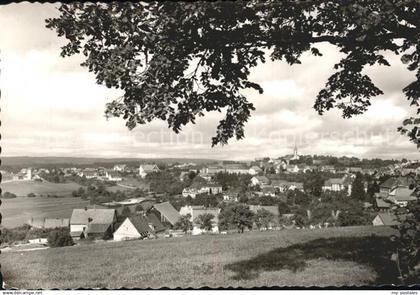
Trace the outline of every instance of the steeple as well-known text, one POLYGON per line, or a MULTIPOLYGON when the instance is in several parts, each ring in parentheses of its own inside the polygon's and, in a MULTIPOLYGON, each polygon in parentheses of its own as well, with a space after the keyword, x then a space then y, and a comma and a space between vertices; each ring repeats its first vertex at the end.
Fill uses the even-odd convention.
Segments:
POLYGON ((295 141, 294 151, 292 160, 298 160, 299 158, 297 146, 295 141))

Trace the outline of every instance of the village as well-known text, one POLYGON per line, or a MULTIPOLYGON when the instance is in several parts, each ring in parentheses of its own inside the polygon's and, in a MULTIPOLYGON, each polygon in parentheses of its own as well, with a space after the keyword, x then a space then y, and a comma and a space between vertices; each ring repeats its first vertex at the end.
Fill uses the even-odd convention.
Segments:
MULTIPOLYGON (((31 217, 23 226, 27 232, 18 239, 13 234, 14 229, 8 229, 2 236, 2 246, 10 249, 42 249, 50 245, 51 232, 58 231, 55 236, 65 235, 70 245, 92 241, 122 241, 136 239, 149 239, 179 237, 187 235, 218 234, 228 234, 232 232, 317 228, 358 225, 393 226, 400 222, 394 212, 396 208, 405 208, 409 202, 417 200, 420 194, 420 163, 416 161, 371 161, 352 158, 338 158, 300 155, 296 146, 292 154, 277 158, 261 158, 248 162, 215 162, 207 164, 199 164, 192 162, 165 165, 152 163, 141 164, 137 167, 129 164, 115 164, 111 167, 23 168, 16 172, 2 171, 3 183, 14 182, 66 183, 70 179, 82 185, 79 189, 72 192, 72 196, 90 201, 88 206, 73 209, 70 216, 54 217, 31 217)), ((14 197, 12 193, 2 190, 3 199, 14 197)))

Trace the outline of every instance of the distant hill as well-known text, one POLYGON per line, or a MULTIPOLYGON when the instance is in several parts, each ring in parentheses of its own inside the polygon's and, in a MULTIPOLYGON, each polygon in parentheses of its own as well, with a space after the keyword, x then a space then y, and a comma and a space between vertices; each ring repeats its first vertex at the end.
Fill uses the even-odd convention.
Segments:
POLYGON ((192 162, 198 164, 217 162, 216 160, 206 159, 196 159, 174 158, 152 158, 148 159, 144 158, 95 158, 73 157, 28 157, 21 156, 17 157, 1 157, 1 166, 4 168, 16 168, 31 167, 38 168, 36 167, 56 166, 66 167, 77 166, 96 166, 100 165, 107 166, 111 166, 115 164, 122 164, 137 165, 143 163, 157 163, 155 164, 164 163, 168 164, 179 163, 185 163, 192 162))

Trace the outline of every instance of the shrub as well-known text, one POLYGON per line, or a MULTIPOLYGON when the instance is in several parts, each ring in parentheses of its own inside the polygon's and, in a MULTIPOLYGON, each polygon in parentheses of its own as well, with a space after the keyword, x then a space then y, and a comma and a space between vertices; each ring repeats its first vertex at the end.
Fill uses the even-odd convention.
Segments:
POLYGON ((47 239, 49 247, 59 247, 70 246, 74 245, 73 239, 70 235, 69 231, 66 227, 62 229, 57 229, 50 232, 47 239))

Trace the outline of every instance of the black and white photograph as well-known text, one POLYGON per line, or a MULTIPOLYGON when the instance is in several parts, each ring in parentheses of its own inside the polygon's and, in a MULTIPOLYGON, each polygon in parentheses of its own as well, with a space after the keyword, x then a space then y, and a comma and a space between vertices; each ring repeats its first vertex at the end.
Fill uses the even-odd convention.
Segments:
POLYGON ((217 1, 83 2, 11 2, 0 4, 0 130, 1 136, 0 255, 2 290, 147 289, 303 288, 307 287, 374 288, 381 286, 419 290, 420 278, 420 0, 357 0, 217 1))

